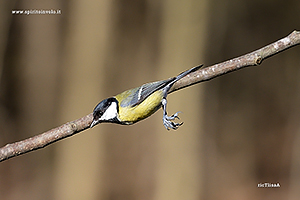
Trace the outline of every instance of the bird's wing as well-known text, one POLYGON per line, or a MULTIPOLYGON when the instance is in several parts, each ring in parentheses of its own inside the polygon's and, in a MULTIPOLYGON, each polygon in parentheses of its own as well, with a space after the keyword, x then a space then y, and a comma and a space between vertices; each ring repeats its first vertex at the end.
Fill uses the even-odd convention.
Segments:
POLYGON ((171 78, 166 80, 149 83, 147 83, 141 86, 141 87, 126 91, 117 96, 116 95, 117 99, 123 99, 120 103, 121 106, 124 107, 132 107, 137 105, 144 101, 147 97, 158 90, 162 89, 163 88, 168 84, 174 80, 174 78, 171 78))

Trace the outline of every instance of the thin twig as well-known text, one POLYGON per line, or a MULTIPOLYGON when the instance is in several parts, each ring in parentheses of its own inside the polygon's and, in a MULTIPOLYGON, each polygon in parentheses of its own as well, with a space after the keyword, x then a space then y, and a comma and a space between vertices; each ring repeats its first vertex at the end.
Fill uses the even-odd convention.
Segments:
MULTIPOLYGON (((300 31, 293 31, 290 35, 271 44, 253 52, 247 54, 224 62, 219 64, 204 68, 193 73, 183 78, 174 84, 173 88, 168 92, 170 93, 189 86, 205 81, 212 79, 230 72, 250 66, 256 66, 260 64, 265 59, 276 54, 294 46, 300 44, 300 31)), ((8 144, 0 149, 0 162, 19 155, 42 148, 48 145, 65 138, 71 136, 84 130, 88 128, 92 121, 92 112, 86 116, 71 122, 66 123, 61 126, 48 131, 30 138, 17 142, 10 144, 8 144)))

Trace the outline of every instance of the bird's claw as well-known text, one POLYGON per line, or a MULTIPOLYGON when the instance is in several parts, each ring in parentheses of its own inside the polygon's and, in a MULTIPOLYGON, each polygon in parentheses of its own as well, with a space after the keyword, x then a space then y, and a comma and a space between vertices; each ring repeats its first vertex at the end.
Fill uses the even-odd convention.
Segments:
POLYGON ((171 120, 179 119, 178 114, 179 113, 181 112, 176 112, 176 113, 170 116, 166 115, 163 116, 163 123, 167 130, 171 129, 170 128, 174 130, 178 129, 180 125, 181 126, 183 123, 184 122, 178 123, 177 123, 171 120))

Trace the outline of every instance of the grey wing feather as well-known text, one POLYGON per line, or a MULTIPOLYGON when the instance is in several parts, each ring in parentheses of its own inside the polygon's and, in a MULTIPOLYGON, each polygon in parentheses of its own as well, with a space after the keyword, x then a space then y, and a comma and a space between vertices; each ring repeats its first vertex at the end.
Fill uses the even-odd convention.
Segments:
POLYGON ((163 88, 165 89, 165 95, 166 95, 168 91, 172 86, 174 83, 188 74, 197 70, 203 66, 201 65, 200 65, 183 72, 177 76, 166 80, 149 83, 147 83, 138 88, 133 89, 129 91, 127 91, 131 93, 119 104, 123 107, 131 106, 135 106, 139 104, 143 101, 150 95, 155 92, 163 88))
POLYGON ((121 102, 121 106, 124 107, 131 106, 135 106, 139 104, 143 101, 150 95, 156 91, 161 89, 174 80, 174 78, 171 78, 171 79, 160 81, 149 83, 147 83, 138 88, 132 89, 132 92, 126 99, 121 102))

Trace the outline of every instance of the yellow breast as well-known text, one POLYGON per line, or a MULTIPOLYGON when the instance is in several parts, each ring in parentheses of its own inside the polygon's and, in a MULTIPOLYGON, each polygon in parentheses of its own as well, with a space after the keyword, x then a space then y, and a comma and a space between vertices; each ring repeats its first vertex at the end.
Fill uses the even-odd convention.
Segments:
POLYGON ((134 107, 123 107, 119 105, 119 119, 123 122, 127 122, 125 123, 131 124, 146 118, 151 115, 159 109, 161 105, 161 103, 163 96, 163 92, 160 90, 158 90, 145 99, 144 101, 134 107))

